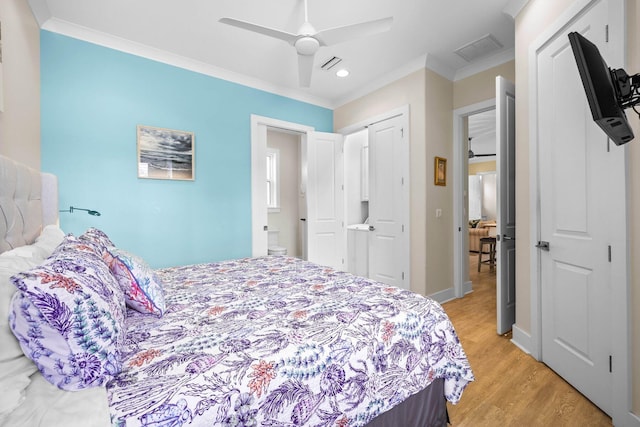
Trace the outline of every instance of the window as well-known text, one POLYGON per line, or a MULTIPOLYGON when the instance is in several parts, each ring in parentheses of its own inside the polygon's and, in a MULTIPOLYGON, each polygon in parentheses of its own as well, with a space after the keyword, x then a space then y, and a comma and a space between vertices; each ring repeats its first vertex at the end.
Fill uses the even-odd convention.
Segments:
POLYGON ((267 148, 266 166, 267 186, 267 206, 270 212, 277 212, 280 210, 279 171, 279 150, 270 148, 267 148))

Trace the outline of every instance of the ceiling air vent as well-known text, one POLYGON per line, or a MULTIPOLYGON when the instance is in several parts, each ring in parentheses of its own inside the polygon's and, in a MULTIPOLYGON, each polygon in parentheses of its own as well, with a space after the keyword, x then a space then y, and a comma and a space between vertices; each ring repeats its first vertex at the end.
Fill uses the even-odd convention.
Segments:
POLYGON ((342 61, 342 59, 338 57, 334 56, 333 57, 329 59, 322 64, 320 68, 326 71, 330 70, 342 61))
POLYGON ((471 62, 476 59, 490 54, 500 50, 503 46, 493 35, 489 34, 488 35, 467 44, 454 51, 458 55, 468 62, 471 62))

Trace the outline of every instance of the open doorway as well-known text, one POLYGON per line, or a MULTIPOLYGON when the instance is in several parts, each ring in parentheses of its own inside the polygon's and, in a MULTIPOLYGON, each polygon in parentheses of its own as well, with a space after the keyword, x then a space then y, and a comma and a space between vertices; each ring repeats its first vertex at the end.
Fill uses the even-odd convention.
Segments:
POLYGON ((498 334, 503 334, 509 331, 515 322, 515 139, 515 86, 502 77, 496 76, 496 98, 455 110, 453 115, 454 129, 454 201, 455 223, 457 234, 454 243, 454 285, 455 297, 460 298, 473 289, 469 273, 469 187, 469 157, 491 157, 491 153, 496 152, 496 229, 493 241, 496 253, 495 259, 496 279, 496 321, 498 334), (479 156, 479 148, 470 149, 468 120, 474 115, 495 109, 495 151, 486 153, 489 156, 479 156))
POLYGON ((268 254, 277 255, 288 255, 302 259, 306 258, 306 226, 306 208, 305 195, 302 189, 301 133, 277 128, 267 128, 267 154, 266 158, 267 178, 268 234, 268 254))
POLYGON ((469 115, 467 119, 468 149, 468 204, 467 208, 469 225, 469 267, 470 279, 472 283, 478 282, 495 286, 496 282, 496 242, 491 239, 496 239, 497 209, 496 148, 496 109, 490 109, 485 111, 469 115))

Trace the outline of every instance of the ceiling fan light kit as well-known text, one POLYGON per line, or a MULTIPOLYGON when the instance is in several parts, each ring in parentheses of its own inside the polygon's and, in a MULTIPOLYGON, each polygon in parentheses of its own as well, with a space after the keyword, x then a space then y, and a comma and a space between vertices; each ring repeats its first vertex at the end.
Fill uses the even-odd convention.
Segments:
POLYGON ((312 37, 308 36, 303 36, 296 40, 294 45, 299 55, 315 55, 320 46, 318 40, 312 37))
POLYGON ((310 87, 314 56, 321 46, 329 46, 357 38, 368 36, 387 31, 390 29, 393 18, 391 17, 355 24, 318 31, 309 23, 308 14, 307 0, 304 0, 305 21, 295 35, 291 33, 231 18, 221 18, 218 22, 264 35, 284 41, 294 46, 298 55, 299 86, 310 87))

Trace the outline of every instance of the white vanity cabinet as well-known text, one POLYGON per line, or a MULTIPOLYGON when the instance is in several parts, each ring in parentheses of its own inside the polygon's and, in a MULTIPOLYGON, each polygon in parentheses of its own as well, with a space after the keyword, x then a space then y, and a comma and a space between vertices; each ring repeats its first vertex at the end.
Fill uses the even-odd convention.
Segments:
POLYGON ((355 224, 347 227, 348 266, 348 271, 353 274, 363 277, 368 277, 369 249, 369 224, 355 224))

